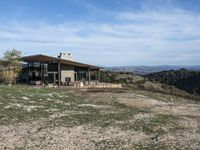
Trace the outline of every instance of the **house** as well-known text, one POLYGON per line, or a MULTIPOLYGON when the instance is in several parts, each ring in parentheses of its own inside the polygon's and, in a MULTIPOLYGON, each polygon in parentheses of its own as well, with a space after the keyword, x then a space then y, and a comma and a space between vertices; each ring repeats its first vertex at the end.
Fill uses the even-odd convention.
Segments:
POLYGON ((67 85, 72 84, 78 82, 85 82, 89 84, 90 84, 91 81, 99 81, 100 79, 100 67, 92 65, 82 63, 74 61, 73 57, 72 57, 71 53, 60 53, 59 57, 54 57, 40 54, 36 55, 26 56, 22 58, 22 61, 26 63, 26 65, 24 65, 23 70, 21 76, 23 81, 29 84, 42 84, 46 83, 51 84, 57 84, 58 86, 63 85, 67 85))

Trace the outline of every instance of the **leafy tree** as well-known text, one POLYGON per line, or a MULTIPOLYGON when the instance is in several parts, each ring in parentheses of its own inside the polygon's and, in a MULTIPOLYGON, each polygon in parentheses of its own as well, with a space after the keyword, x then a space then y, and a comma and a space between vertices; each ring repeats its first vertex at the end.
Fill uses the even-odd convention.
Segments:
POLYGON ((21 51, 19 51, 14 49, 12 50, 6 50, 8 51, 4 52, 2 62, 1 61, 3 68, 2 66, 1 72, 3 80, 4 78, 5 83, 8 83, 11 87, 11 84, 16 83, 16 80, 17 76, 20 72, 22 68, 21 69, 20 59, 22 55, 21 51))
POLYGON ((100 81, 103 82, 111 82, 111 79, 109 73, 110 72, 102 71, 100 73, 100 81))

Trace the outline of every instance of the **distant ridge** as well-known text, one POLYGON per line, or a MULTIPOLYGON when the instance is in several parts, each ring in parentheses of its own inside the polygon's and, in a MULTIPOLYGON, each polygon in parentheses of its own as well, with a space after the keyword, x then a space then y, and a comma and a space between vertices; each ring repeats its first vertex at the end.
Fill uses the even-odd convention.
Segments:
POLYGON ((188 70, 195 71, 200 71, 200 65, 192 66, 179 66, 165 65, 161 65, 159 66, 127 66, 111 67, 105 67, 104 66, 105 70, 116 72, 130 72, 138 74, 145 74, 157 72, 172 70, 178 70, 183 68, 188 70))

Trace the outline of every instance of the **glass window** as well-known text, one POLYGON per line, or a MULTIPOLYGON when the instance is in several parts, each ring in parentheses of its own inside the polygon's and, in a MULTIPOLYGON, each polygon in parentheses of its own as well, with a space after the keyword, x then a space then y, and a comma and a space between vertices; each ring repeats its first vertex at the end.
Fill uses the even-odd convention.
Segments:
POLYGON ((40 67, 40 62, 34 62, 33 65, 33 67, 38 68, 40 67))

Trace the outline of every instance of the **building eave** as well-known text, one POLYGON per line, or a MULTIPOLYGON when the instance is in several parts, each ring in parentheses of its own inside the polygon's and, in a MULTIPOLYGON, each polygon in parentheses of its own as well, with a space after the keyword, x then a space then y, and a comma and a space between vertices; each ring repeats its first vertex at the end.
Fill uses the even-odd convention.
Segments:
POLYGON ((22 57, 21 60, 25 62, 47 62, 60 61, 61 64, 70 65, 83 68, 89 68, 94 70, 98 70, 102 68, 100 67, 88 64, 86 64, 74 61, 62 59, 55 57, 45 55, 41 54, 36 54, 38 55, 33 55, 22 57))

